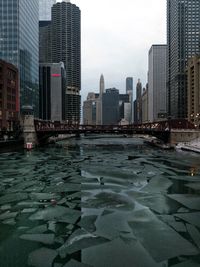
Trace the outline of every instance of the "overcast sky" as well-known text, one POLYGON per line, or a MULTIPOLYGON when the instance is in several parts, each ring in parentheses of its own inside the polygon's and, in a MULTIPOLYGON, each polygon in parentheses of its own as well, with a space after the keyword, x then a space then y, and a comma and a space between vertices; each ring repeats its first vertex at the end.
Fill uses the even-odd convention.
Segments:
POLYGON ((104 75, 106 88, 115 87, 120 90, 121 93, 125 92, 125 80, 128 75, 134 78, 134 88, 139 77, 144 85, 147 83, 148 57, 148 52, 152 44, 162 44, 166 43, 166 0, 77 0, 71 0, 71 2, 77 5, 81 10, 82 32, 82 99, 84 101, 89 91, 94 91, 98 92, 99 88, 99 79, 102 72, 104 75))

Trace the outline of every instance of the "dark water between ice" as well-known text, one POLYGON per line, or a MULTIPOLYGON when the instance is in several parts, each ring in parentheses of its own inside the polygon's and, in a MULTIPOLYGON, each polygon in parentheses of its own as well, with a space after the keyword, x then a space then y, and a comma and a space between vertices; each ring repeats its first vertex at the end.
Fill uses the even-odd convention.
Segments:
POLYGON ((142 139, 115 138, 90 139, 64 141, 61 145, 30 152, 18 153, 0 154, 0 267, 25 267, 29 266, 44 267, 134 267, 200 267, 200 155, 183 152, 157 150, 144 145, 142 139))

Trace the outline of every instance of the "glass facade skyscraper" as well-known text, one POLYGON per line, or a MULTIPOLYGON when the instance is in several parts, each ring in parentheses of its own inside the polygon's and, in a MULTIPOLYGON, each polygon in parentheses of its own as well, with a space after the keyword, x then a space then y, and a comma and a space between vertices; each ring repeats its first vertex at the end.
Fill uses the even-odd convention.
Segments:
POLYGON ((131 77, 127 77, 126 80, 126 94, 134 93, 133 92, 133 78, 131 77))
POLYGON ((167 46, 165 45, 152 45, 151 49, 149 50, 148 65, 148 120, 151 122, 157 121, 162 118, 166 118, 166 50, 167 46))
POLYGON ((167 99, 168 115, 174 118, 187 118, 187 92, 186 69, 187 59, 196 54, 200 54, 200 0, 167 0, 167 99))
POLYGON ((8 62, 13 64, 18 67, 20 75, 20 106, 29 105, 33 107, 35 115, 38 116, 39 92, 39 72, 38 74, 39 65, 38 52, 39 54, 38 35, 39 9, 39 4, 38 0, 26 1, 28 0, 0 0, 0 58, 8 62))
POLYGON ((39 0, 39 20, 42 21, 50 21, 51 19, 51 8, 56 2, 56 0, 39 0))

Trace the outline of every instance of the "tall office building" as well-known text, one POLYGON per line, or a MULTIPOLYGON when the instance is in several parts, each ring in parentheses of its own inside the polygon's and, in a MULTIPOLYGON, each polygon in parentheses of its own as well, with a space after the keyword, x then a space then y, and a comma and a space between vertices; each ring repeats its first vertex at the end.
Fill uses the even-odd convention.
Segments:
POLYGON ((99 97, 96 104, 96 124, 98 125, 102 125, 102 97, 105 91, 105 83, 103 73, 100 77, 99 90, 99 97))
POLYGON ((187 82, 188 100, 188 120, 195 124, 199 129, 200 125, 200 55, 196 56, 195 56, 189 59, 187 69, 187 82))
POLYGON ((98 94, 91 92, 89 94, 88 92, 87 100, 83 102, 83 124, 86 125, 96 125, 96 119, 97 109, 96 111, 97 106, 97 102, 99 98, 99 94, 98 94))
POLYGON ((142 84, 139 78, 136 86, 136 112, 135 116, 136 120, 134 118, 134 122, 138 124, 138 123, 142 123, 142 84))
POLYGON ((39 62, 42 63, 52 62, 51 52, 52 48, 51 39, 51 9, 54 3, 55 4, 56 4, 56 0, 39 0, 39 62))
POLYGON ((167 99, 168 113, 171 117, 178 118, 187 118, 187 97, 186 74, 185 72, 187 59, 196 54, 200 54, 200 0, 167 0, 167 46, 168 44, 167 53, 167 92, 168 96, 167 99))
POLYGON ((133 108, 134 110, 133 105, 133 77, 127 77, 126 80, 126 94, 130 95, 129 96, 130 106, 130 123, 134 121, 133 114, 133 108))
POLYGON ((142 123, 147 123, 149 121, 148 116, 148 85, 147 84, 146 88, 143 88, 142 101, 142 123))
POLYGON ((0 58, 18 67, 20 75, 20 107, 29 105, 33 107, 35 115, 38 116, 39 110, 39 77, 38 72, 39 68, 38 51, 39 50, 38 43, 38 33, 39 11, 39 5, 38 1, 16 0, 0 0, 0 58))
POLYGON ((149 52, 148 63, 148 120, 152 122, 157 120, 159 119, 166 118, 166 52, 167 46, 165 45, 154 45, 150 48, 149 52))
POLYGON ((66 83, 66 73, 64 68, 64 64, 61 62, 59 63, 44 63, 40 64, 39 73, 39 78, 40 82, 39 83, 40 103, 39 108, 40 106, 40 118, 44 120, 60 121, 64 120, 64 116, 65 108, 64 98, 66 83))
POLYGON ((129 94, 133 92, 133 78, 131 77, 127 77, 126 80, 126 94, 129 94))
POLYGON ((39 21, 39 62, 42 63, 47 63, 52 62, 52 55, 51 38, 51 21, 39 21))
POLYGON ((51 8, 56 2, 56 0, 39 0, 39 20, 42 21, 50 21, 51 19, 51 8))
POLYGON ((102 99, 102 125, 115 125, 119 123, 120 116, 119 115, 119 90, 118 90, 115 88, 109 88, 111 89, 106 89, 106 92, 103 94, 102 99))
POLYGON ((79 7, 73 4, 68 0, 62 0, 64 1, 55 4, 52 8, 52 62, 63 62, 65 66, 66 72, 66 92, 65 99, 66 103, 65 120, 71 123, 79 123, 80 119, 80 111, 81 99, 80 95, 81 85, 81 25, 81 13, 79 7))

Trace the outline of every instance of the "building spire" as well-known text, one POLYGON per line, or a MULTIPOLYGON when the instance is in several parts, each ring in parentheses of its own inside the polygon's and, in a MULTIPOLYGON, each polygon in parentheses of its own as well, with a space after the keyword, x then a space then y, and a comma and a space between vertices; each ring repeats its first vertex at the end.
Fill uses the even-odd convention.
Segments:
POLYGON ((102 96, 105 91, 105 83, 103 74, 101 74, 100 81, 100 95, 102 96))

